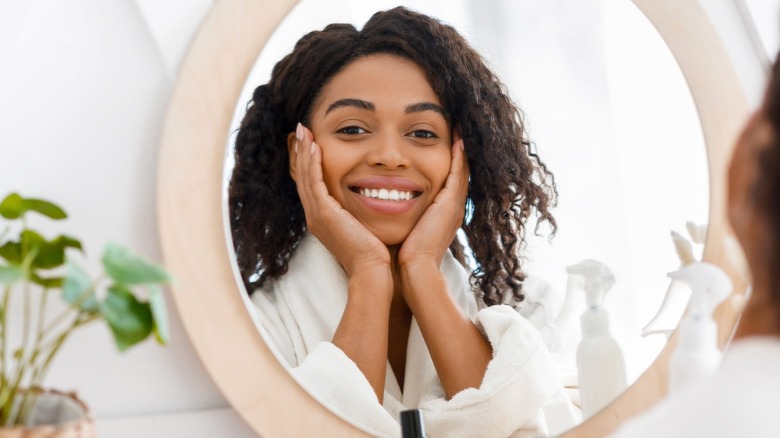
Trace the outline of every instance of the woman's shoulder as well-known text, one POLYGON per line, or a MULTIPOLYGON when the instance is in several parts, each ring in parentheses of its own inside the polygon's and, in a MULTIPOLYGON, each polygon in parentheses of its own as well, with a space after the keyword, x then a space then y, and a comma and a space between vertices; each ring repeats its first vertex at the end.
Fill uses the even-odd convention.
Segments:
POLYGON ((342 285, 346 287, 347 279, 344 270, 323 244, 314 236, 306 232, 296 247, 288 265, 287 272, 277 278, 268 278, 263 285, 252 292, 252 296, 262 294, 271 296, 288 294, 293 292, 299 295, 301 290, 332 288, 342 285))
POLYGON ((304 319, 321 318, 323 314, 327 316, 341 312, 346 304, 348 282, 344 271, 335 259, 317 238, 307 233, 300 242, 288 266, 288 271, 278 278, 266 280, 263 285, 252 292, 251 300, 263 316, 281 316, 284 320, 294 321, 304 319))

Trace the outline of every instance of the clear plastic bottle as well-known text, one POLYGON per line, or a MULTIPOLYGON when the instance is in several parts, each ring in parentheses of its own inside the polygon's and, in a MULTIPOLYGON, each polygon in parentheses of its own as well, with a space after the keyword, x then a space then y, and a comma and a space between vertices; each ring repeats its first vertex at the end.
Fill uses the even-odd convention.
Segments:
POLYGON ((732 284, 728 275, 715 265, 704 262, 695 262, 667 275, 673 279, 681 280, 690 286, 691 294, 686 313, 678 326, 679 342, 671 358, 669 378, 669 393, 673 394, 697 380, 713 374, 720 364, 721 353, 717 345, 717 326, 712 317, 712 313, 717 305, 727 298, 732 289, 732 284))
POLYGON ((587 308, 581 317, 582 339, 577 350, 577 364, 580 395, 584 418, 587 419, 607 405, 626 389, 627 383, 624 355, 620 346, 610 333, 609 316, 603 305, 606 294, 615 282, 615 277, 609 268, 596 260, 585 260, 566 269, 569 276, 579 276, 583 278, 578 282, 585 292, 587 308))

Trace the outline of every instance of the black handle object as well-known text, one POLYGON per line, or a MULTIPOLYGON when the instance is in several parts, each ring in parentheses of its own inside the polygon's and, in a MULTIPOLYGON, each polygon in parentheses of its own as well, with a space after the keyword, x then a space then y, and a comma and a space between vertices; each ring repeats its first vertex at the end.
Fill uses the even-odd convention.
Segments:
POLYGON ((402 438, 426 438, 422 417, 422 413, 416 409, 400 412, 400 417, 402 432, 402 438))

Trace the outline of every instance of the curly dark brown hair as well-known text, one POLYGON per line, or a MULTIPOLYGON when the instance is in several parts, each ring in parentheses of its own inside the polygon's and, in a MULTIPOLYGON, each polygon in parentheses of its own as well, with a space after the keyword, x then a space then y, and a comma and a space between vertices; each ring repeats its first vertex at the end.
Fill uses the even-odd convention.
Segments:
MULTIPOLYGON (((552 238, 558 227, 549 209, 556 204, 558 194, 552 174, 539 158, 527 137, 521 112, 508 96, 506 89, 480 56, 455 29, 430 17, 400 7, 374 14, 360 31, 347 24, 331 24, 321 31, 311 32, 300 39, 292 52, 275 65, 269 83, 256 88, 236 137, 236 162, 229 188, 232 233, 240 270, 248 292, 285 274, 290 260, 306 229, 304 212, 289 170, 287 138, 299 121, 308 126, 313 104, 328 81, 353 61, 371 54, 391 54, 411 60, 423 70, 447 112, 451 125, 460 127, 470 170, 470 181, 463 229, 477 266, 470 276, 478 294, 486 305, 523 301, 522 285, 525 279, 521 250, 525 247, 526 222, 534 212, 538 217, 534 231, 538 234, 541 223, 548 222, 552 238)), ((463 249, 456 238, 450 248, 463 262, 463 249)))
MULTIPOLYGON (((772 240, 773 252, 769 261, 774 267, 780 266, 780 61, 780 52, 776 57, 768 83, 763 111, 772 128, 772 136, 771 143, 762 149, 757 158, 759 169, 759 173, 752 188, 752 193, 756 202, 761 210, 767 215, 772 235, 766 237, 772 240)), ((774 275, 770 284, 772 297, 776 307, 780 308, 780 275, 774 275)))

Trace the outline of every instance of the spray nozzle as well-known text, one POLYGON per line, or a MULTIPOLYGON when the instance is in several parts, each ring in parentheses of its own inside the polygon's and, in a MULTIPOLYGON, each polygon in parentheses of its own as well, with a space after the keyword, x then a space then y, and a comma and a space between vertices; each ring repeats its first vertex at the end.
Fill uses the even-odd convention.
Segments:
POLYGON ((670 278, 684 281, 691 289, 692 293, 687 307, 689 316, 709 318, 717 305, 727 298, 732 289, 732 283, 728 275, 720 268, 713 264, 705 262, 696 262, 687 265, 678 270, 667 274, 670 278))
POLYGON ((566 268, 566 272, 571 276, 577 276, 582 278, 581 284, 586 296, 586 304, 589 309, 602 307, 607 292, 609 291, 616 281, 613 272, 604 264, 595 260, 588 259, 566 268))

